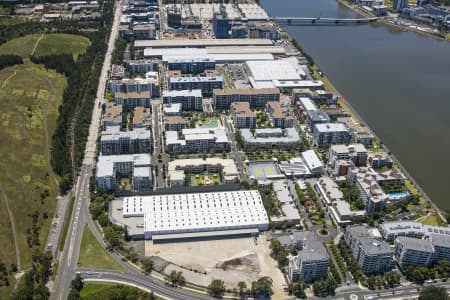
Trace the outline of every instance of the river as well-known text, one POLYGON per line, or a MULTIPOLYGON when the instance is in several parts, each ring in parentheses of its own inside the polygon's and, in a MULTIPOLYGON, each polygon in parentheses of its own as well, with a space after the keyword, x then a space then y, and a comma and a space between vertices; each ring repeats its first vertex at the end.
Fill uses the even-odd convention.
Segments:
MULTIPOLYGON (((450 209, 450 46, 449 42, 441 41, 411 32, 402 32, 380 24, 369 24, 365 25, 341 26, 291 26, 285 28, 289 35, 297 40, 302 47, 347 100, 395 155, 433 201, 443 210, 450 209)), ((328 17, 352 18, 357 17, 353 11, 339 4, 334 0, 261 0, 260 2, 271 16, 328 17)))

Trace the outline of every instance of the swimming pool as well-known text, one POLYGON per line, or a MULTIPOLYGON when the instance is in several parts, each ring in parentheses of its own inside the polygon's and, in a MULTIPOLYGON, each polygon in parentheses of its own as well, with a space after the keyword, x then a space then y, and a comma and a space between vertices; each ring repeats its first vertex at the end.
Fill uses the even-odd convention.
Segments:
POLYGON ((409 195, 409 192, 407 191, 397 191, 399 192, 394 192, 388 193, 388 196, 391 197, 396 198, 400 198, 405 197, 409 195))
POLYGON ((213 120, 209 121, 209 123, 203 125, 202 127, 205 128, 215 128, 219 127, 219 122, 216 120, 213 120))

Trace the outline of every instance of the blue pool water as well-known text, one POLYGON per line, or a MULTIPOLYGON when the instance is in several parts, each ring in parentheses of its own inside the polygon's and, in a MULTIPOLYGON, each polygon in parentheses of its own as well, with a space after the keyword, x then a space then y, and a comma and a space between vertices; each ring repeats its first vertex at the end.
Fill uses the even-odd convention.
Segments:
POLYGON ((207 124, 203 125, 203 128, 217 128, 218 126, 218 121, 216 120, 212 120, 207 124))
POLYGON ((408 194, 408 192, 406 191, 400 191, 398 192, 392 192, 388 194, 389 196, 396 197, 407 196, 408 194))

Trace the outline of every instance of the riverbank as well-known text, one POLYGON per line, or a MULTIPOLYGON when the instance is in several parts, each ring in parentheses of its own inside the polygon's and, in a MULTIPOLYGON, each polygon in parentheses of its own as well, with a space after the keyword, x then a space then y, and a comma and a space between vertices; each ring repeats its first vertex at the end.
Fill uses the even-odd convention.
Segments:
MULTIPOLYGON (((332 92, 337 95, 339 99, 338 104, 345 110, 358 122, 365 126, 374 137, 377 143, 385 152, 389 154, 398 168, 407 178, 410 182, 413 188, 417 190, 418 192, 432 207, 441 220, 447 225, 446 216, 445 218, 446 213, 435 204, 413 177, 389 149, 369 126, 367 123, 356 110, 345 98, 333 84, 319 69, 315 64, 311 64, 310 67, 311 74, 315 80, 321 80, 324 84, 325 89, 332 92)), ((305 53, 305 52, 301 47, 297 47, 300 52, 308 57, 312 57, 310 55, 305 53)), ((289 37, 290 41, 293 38, 289 37)), ((295 42, 293 45, 295 46, 295 42)))
MULTIPOLYGON (((448 33, 445 37, 432 33, 400 25, 389 22, 382 18, 379 18, 377 22, 383 25, 400 30, 401 31, 408 31, 413 32, 434 38, 438 40, 445 41, 449 41, 450 43, 450 33, 448 33)), ((374 16, 366 11, 357 6, 351 4, 346 0, 337 0, 338 3, 344 6, 353 11, 360 16, 363 17, 369 18, 374 16)))

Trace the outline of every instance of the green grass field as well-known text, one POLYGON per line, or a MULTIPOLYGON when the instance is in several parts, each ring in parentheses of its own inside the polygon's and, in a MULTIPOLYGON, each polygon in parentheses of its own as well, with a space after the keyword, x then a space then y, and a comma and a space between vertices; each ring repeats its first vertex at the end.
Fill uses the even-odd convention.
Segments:
POLYGON ((439 217, 437 214, 432 214, 418 220, 423 224, 425 225, 438 226, 444 226, 445 224, 439 217))
POLYGON ((81 297, 84 297, 89 295, 109 288, 116 285, 117 284, 111 283, 106 283, 108 282, 103 283, 85 282, 83 288, 80 293, 81 297))
POLYGON ((78 266, 81 267, 92 268, 107 269, 122 270, 123 268, 111 257, 107 251, 103 249, 87 226, 84 229, 80 251, 78 266))
POLYGON ((54 54, 66 54, 73 53, 75 60, 79 54, 83 53, 90 44, 90 42, 88 38, 82 36, 69 34, 46 34, 42 35, 38 34, 34 34, 18 38, 10 41, 0 46, 0 54, 16 54, 25 57, 29 57, 32 53, 36 43, 37 45, 33 55, 42 56, 54 54))
MULTIPOLYGON (((47 70, 41 65, 35 65, 26 59, 24 64, 10 67, 0 70, 0 101, 2 105, 0 112, 0 179, 8 199, 9 206, 14 217, 21 263, 20 268, 25 269, 30 268, 32 252, 27 242, 32 228, 32 213, 36 212, 39 216, 37 225, 40 229, 39 242, 43 250, 51 224, 51 219, 55 210, 57 189, 49 163, 49 156, 45 129, 47 129, 49 144, 55 130, 59 107, 62 102, 62 95, 67 82, 66 78, 52 70, 47 70)), ((0 238, 3 242, 3 246, 0 252, 0 261, 9 267, 11 263, 16 263, 16 255, 11 225, 3 197, 0 197, 0 238)), ((0 54, 19 54, 26 57, 30 54, 36 42, 40 35, 32 35, 16 39, 0 46, 0 54)), ((0 299, 7 299, 15 282, 11 276, 10 287, 0 287, 0 299)), ((75 38, 80 41, 80 45, 74 48, 74 53, 78 53, 89 44, 84 42, 85 37, 75 38)), ((49 37, 57 44, 59 35, 53 34, 49 37)), ((60 47, 64 51, 70 53, 71 49, 69 45, 60 47)), ((50 49, 44 51, 54 51, 50 49)))

